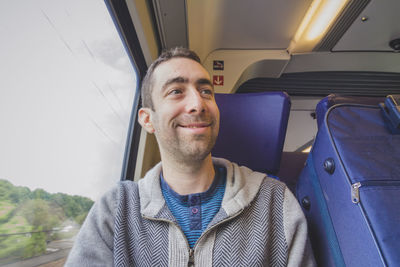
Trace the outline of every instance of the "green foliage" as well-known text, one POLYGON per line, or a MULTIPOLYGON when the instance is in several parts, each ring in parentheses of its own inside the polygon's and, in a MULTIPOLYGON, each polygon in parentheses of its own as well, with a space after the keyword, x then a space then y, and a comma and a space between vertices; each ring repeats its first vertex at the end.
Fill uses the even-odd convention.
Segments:
MULTIPOLYGON (((27 244, 24 248, 22 255, 23 258, 28 258, 39 255, 43 254, 46 250, 46 234, 43 232, 39 232, 37 233, 33 233, 27 244)), ((42 231, 43 229, 42 227, 38 227, 33 231, 42 231)))
POLYGON ((44 200, 40 199, 32 199, 34 200, 29 200, 23 203, 21 207, 21 213, 32 226, 36 229, 40 227, 47 230, 52 228, 60 224, 63 216, 60 212, 56 212, 52 210, 48 202, 44 200))
POLYGON ((52 196, 51 194, 42 189, 34 189, 36 190, 32 191, 31 196, 32 199, 38 199, 47 200, 51 200, 52 196))
POLYGON ((30 198, 31 192, 28 187, 15 187, 13 191, 11 192, 10 193, 9 197, 12 202, 15 203, 20 203, 30 198))
POLYGON ((9 181, 2 179, 0 179, 0 201, 4 200, 9 201, 13 203, 19 203, 31 198, 31 191, 26 187, 16 186, 12 185, 9 181))
MULTIPOLYGON (((72 196, 62 193, 51 194, 46 191, 42 189, 35 189, 34 191, 30 191, 28 187, 15 186, 7 180, 0 179, 0 201, 6 201, 12 203, 21 204, 25 205, 26 202, 30 203, 29 200, 43 200, 48 202, 50 206, 54 209, 61 208, 63 211, 65 217, 70 218, 75 218, 80 215, 85 214, 89 211, 94 202, 90 199, 85 197, 79 196, 72 196)), ((36 206, 40 206, 38 201, 36 206)), ((29 205, 33 205, 32 203, 29 205)))
POLYGON ((10 236, 0 237, 0 259, 9 258, 22 258, 23 256, 24 250, 28 242, 30 242, 31 236, 27 235, 14 235, 10 236))
POLYGON ((80 225, 82 225, 86 218, 88 214, 88 212, 84 213, 83 213, 75 217, 75 221, 80 225))
POLYGON ((32 226, 29 224, 25 218, 19 215, 15 215, 14 217, 10 219, 7 223, 0 224, 0 236, 4 234, 8 234, 19 233, 29 232, 32 230, 32 226))
POLYGON ((61 193, 57 193, 52 196, 52 201, 63 209, 65 214, 68 218, 74 218, 89 211, 94 202, 91 200, 85 197, 79 196, 70 196, 66 194, 61 193))
POLYGON ((27 234, 19 235, 6 235, 9 234, 16 233, 31 232, 32 228, 22 216, 16 215, 10 220, 6 223, 0 225, 0 265, 10 262, 14 259, 18 259, 23 257, 23 252, 26 246, 31 239, 31 235, 27 234))
POLYGON ((14 204, 4 201, 0 201, 0 224, 2 224, 8 222, 15 214, 15 213, 17 210, 14 204))
MULTIPOLYGON (((46 241, 57 240, 63 238, 70 238, 77 233, 77 229, 66 232, 55 232, 50 230, 56 228, 61 229, 66 226, 68 219, 73 220, 80 224, 82 224, 94 202, 88 198, 80 196, 72 196, 61 193, 51 194, 42 189, 37 189, 30 191, 28 187, 15 186, 7 180, 0 179, 0 265, 11 261, 15 259, 28 258, 34 256, 43 254, 46 250, 46 241), (14 233, 28 233, 26 234, 20 234, 14 235, 14 233)), ((68 222, 69 226, 74 223, 68 222)))
POLYGON ((7 200, 9 199, 9 195, 8 197, 10 190, 14 187, 9 181, 2 179, 0 179, 0 200, 7 200))

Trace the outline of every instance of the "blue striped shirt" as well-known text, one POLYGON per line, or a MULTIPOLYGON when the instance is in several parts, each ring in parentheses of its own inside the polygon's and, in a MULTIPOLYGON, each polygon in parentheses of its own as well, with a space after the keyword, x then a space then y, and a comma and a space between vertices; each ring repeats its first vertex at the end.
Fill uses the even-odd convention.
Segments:
POLYGON ((225 167, 219 166, 214 166, 215 172, 214 181, 206 192, 184 195, 180 195, 171 189, 164 179, 162 173, 160 174, 161 186, 162 192, 168 207, 176 219, 187 239, 190 246, 192 249, 197 240, 220 209, 225 190, 226 180, 226 171, 225 167))

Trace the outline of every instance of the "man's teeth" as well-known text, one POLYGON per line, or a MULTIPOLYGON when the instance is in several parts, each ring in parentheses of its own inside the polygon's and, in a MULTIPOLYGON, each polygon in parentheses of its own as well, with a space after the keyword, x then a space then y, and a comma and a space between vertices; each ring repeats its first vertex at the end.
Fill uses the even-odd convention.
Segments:
POLYGON ((183 126, 186 128, 202 128, 206 126, 204 126, 183 126))

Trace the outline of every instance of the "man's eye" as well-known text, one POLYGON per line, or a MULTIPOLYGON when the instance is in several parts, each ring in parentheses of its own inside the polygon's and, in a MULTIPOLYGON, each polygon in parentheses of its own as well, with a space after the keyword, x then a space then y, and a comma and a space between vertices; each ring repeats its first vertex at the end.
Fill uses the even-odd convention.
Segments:
POLYGON ((213 91, 210 89, 202 89, 201 92, 202 94, 213 95, 213 91))
POLYGON ((178 89, 174 89, 172 90, 167 94, 171 95, 175 95, 183 93, 182 92, 182 90, 178 89))

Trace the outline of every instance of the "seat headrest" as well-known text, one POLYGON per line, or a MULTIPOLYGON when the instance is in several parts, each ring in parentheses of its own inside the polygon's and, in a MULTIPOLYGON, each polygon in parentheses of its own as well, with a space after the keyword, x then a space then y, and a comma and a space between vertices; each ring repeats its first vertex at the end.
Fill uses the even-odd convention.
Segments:
POLYGON ((248 167, 253 170, 273 174, 278 173, 285 138, 291 103, 288 95, 283 92, 266 92, 264 93, 236 94, 216 94, 215 98, 220 111, 220 129, 216 144, 211 152, 213 156, 225 158, 229 160, 248 167))

